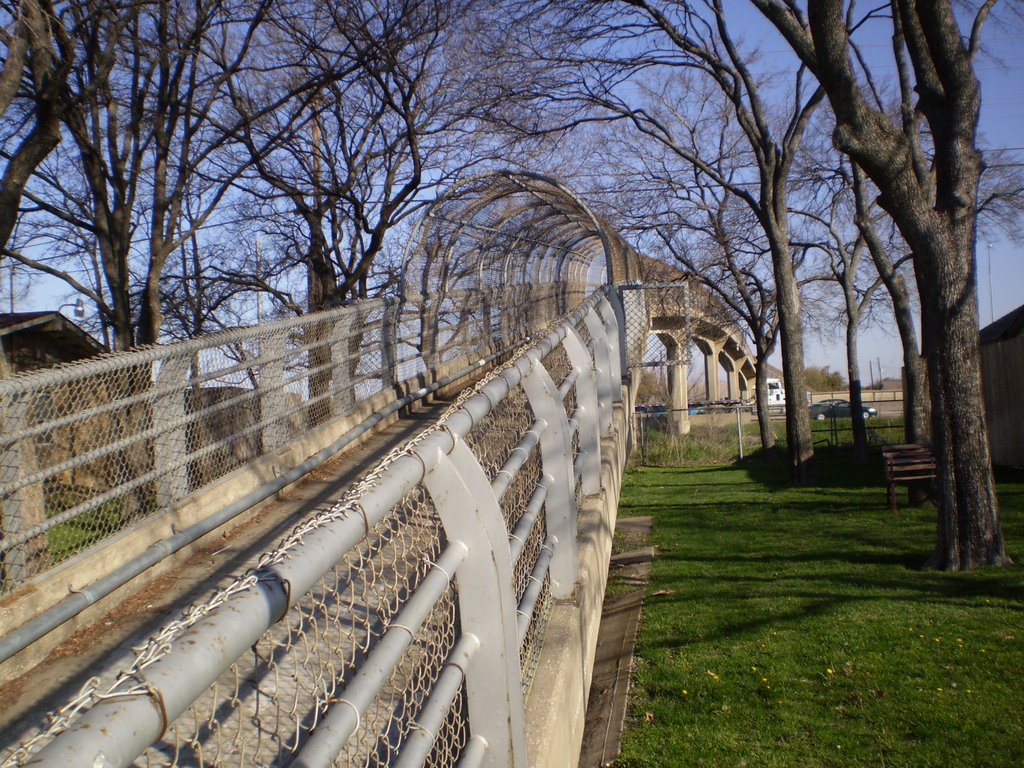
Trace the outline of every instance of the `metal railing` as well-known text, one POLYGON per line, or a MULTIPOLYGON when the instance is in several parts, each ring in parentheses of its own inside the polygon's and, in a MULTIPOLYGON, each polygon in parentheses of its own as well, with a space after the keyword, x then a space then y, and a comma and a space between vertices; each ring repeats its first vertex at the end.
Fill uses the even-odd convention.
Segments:
POLYGON ((85 550, 102 544, 129 526, 170 508, 257 458, 272 454, 315 427, 356 411, 378 396, 377 408, 401 397, 401 383, 413 382, 412 389, 431 383, 460 364, 495 359, 581 298, 563 284, 418 297, 406 301, 368 300, 334 310, 183 342, 112 355, 0 381, 0 597, 19 589, 35 576, 85 550))
POLYGON ((600 491, 600 439, 612 432, 612 406, 620 391, 620 328, 608 299, 595 293, 461 397, 430 430, 385 458, 369 476, 328 510, 300 524, 260 565, 165 627, 112 682, 92 681, 53 718, 49 727, 8 755, 2 765, 205 765, 526 766, 524 706, 551 601, 572 596, 578 577, 576 518, 582 497, 600 491))

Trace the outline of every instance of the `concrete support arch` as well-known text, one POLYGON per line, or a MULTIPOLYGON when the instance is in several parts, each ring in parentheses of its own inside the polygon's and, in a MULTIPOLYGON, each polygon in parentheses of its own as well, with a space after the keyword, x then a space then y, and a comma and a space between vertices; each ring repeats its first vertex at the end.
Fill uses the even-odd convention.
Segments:
POLYGON ((688 391, 688 367, 685 360, 686 340, 679 334, 658 331, 657 336, 665 347, 667 356, 668 388, 669 399, 666 404, 669 410, 667 415, 670 435, 677 436, 689 434, 690 430, 688 391))

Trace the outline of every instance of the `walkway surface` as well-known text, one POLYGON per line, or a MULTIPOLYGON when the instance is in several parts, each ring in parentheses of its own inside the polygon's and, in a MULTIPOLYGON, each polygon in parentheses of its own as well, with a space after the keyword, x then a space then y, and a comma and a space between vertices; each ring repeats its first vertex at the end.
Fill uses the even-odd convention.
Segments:
POLYGON ((617 520, 615 548, 625 550, 612 555, 609 573, 610 595, 606 596, 603 608, 581 752, 579 768, 598 768, 611 764, 619 756, 621 735, 626 716, 633 657, 645 587, 649 579, 653 548, 647 545, 652 523, 652 517, 637 517, 617 520))
POLYGON ((259 555, 273 548, 295 525, 322 509, 329 508, 346 490, 393 448, 405 443, 436 421, 449 403, 439 402, 419 407, 358 445, 339 454, 264 505, 255 513, 217 539, 205 545, 179 567, 144 587, 99 620, 72 635, 32 670, 0 687, 0 761, 18 744, 45 726, 46 714, 62 706, 92 678, 99 677, 105 689, 136 657, 135 648, 143 645, 167 623, 179 617, 185 609, 256 565, 259 555))
MULTIPOLYGON (((357 446, 339 454, 264 506, 252 517, 204 547, 171 573, 157 579, 94 623, 74 634, 31 671, 0 688, 0 757, 45 726, 47 714, 63 705, 91 679, 99 678, 105 688, 137 656, 135 650, 188 607, 255 565, 260 554, 274 547, 297 523, 322 509, 328 508, 387 452, 409 440, 433 422, 448 404, 443 402, 421 407, 357 446)), ((646 544, 651 525, 650 517, 618 520, 619 547, 629 550, 612 556, 610 576, 617 595, 607 600, 603 612, 579 768, 605 766, 617 758, 632 668, 632 657, 643 595, 653 552, 646 544)))

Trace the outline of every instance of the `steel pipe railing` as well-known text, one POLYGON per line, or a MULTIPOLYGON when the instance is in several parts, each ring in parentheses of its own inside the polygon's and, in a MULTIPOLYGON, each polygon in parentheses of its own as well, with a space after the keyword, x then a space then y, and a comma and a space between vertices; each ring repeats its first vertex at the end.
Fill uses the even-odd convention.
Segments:
POLYGON ((570 594, 578 577, 576 488, 594 449, 581 439, 573 456, 573 434, 598 429, 603 408, 577 406, 573 414, 565 413, 566 394, 575 387, 580 404, 591 389, 596 399, 600 377, 593 358, 582 368, 577 360, 562 381, 552 382, 544 362, 556 349, 572 346, 575 331, 608 302, 596 293, 457 401, 435 426, 389 457, 328 510, 304 522, 252 571, 157 637, 108 692, 97 690, 85 713, 26 755, 37 765, 91 765, 101 756, 107 765, 129 765, 151 746, 178 752, 206 737, 189 732, 187 724, 229 717, 240 735, 223 749, 245 749, 247 690, 230 688, 251 679, 264 709, 279 697, 294 701, 297 694, 277 690, 288 675, 274 674, 261 683, 261 667, 292 661, 296 681, 317 694, 296 717, 277 718, 293 730, 274 742, 296 753, 295 766, 330 765, 351 749, 364 749, 354 735, 373 724, 377 739, 393 740, 398 766, 420 765, 442 737, 453 763, 471 768, 487 757, 513 768, 525 768, 523 678, 519 652, 528 637, 541 637, 552 594, 570 594), (401 694, 401 706, 375 703, 388 686, 405 680, 425 680, 426 690, 401 694), (227 697, 210 715, 185 714, 212 695, 227 697), (340 643, 356 643, 343 663, 332 661, 328 653, 340 643), (540 476, 516 482, 532 456, 538 456, 540 476), (523 568, 528 575, 525 593, 516 598, 512 575, 523 568), (468 718, 454 730, 466 739, 455 742, 442 724, 453 718, 468 718), (304 649, 311 641, 331 645, 293 651, 286 639, 297 632, 304 649), (255 655, 258 667, 244 675, 238 666, 264 645, 255 655), (433 656, 439 657, 415 674, 404 666, 433 656), (515 510, 507 527, 498 501, 515 510), (483 454, 494 448, 502 453, 485 461, 483 454), (469 449, 470 440, 479 446, 480 456, 469 449), (331 631, 332 616, 341 622, 331 631))

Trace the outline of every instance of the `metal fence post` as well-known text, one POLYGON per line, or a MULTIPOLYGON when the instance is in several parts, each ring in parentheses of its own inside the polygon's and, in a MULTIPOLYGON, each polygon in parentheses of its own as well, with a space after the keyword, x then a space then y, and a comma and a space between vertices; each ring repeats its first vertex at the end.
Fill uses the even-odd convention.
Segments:
MULTIPOLYGON (((34 437, 10 439, 10 435, 30 425, 30 397, 25 395, 8 400, 0 412, 4 434, 3 447, 0 456, 0 542, 9 542, 45 518, 45 501, 41 483, 33 484, 14 491, 8 491, 7 487, 16 483, 22 477, 35 471, 37 463, 34 437)), ((36 546, 31 540, 0 552, 0 584, 6 593, 33 573, 29 567, 35 555, 45 553, 45 533, 42 545, 36 546)))
POLYGON ((610 353, 611 368, 610 373, 614 384, 613 395, 616 402, 621 401, 621 391, 619 387, 622 381, 623 374, 627 366, 627 341, 625 311, 623 305, 620 292, 613 287, 606 295, 598 298, 597 307, 604 321, 610 353))
POLYGON ((435 456, 420 456, 425 466, 434 466, 423 479, 449 537, 461 540, 468 548, 468 555, 456 574, 462 631, 477 636, 480 646, 465 680, 472 733, 483 737, 489 745, 483 765, 489 768, 526 768, 527 758, 516 614, 516 596, 513 592, 513 571, 507 532, 499 505, 487 477, 468 445, 457 439, 449 456, 434 446, 435 456))
MULTIPOLYGON (((570 326, 563 342, 571 363, 578 372, 575 385, 576 391, 577 412, 580 417, 577 427, 579 438, 579 449, 583 456, 582 479, 584 494, 588 495, 600 492, 600 410, 598 404, 598 391, 593 360, 575 329, 570 326)), ((577 414, 566 414, 571 417, 577 414)))
POLYGON ((743 436, 742 428, 741 405, 737 404, 735 408, 736 414, 737 439, 738 441, 738 455, 740 460, 744 459, 743 436))
POLYGON ((332 391, 331 411, 334 416, 345 415, 353 406, 355 401, 352 372, 355 360, 351 351, 351 331, 354 317, 359 313, 355 310, 345 313, 335 321, 331 329, 332 391))
POLYGON ((540 439, 542 471, 553 478, 545 504, 547 531, 557 539, 550 570, 552 580, 551 589, 554 598, 572 597, 578 572, 577 549, 577 513, 575 493, 575 480, 568 421, 564 405, 550 376, 540 361, 535 361, 521 383, 535 416, 548 423, 540 439))
MULTIPOLYGON (((155 387, 162 391, 153 400, 153 425, 158 431, 154 441, 154 456, 158 503, 163 507, 171 505, 189 493, 188 464, 180 460, 189 453, 186 425, 180 421, 187 411, 187 384, 192 364, 192 355, 170 355, 163 360, 155 378, 155 387)), ((193 394, 193 409, 202 409, 204 405, 200 400, 202 393, 198 388, 193 394)))
POLYGON ((594 360, 598 374, 596 381, 599 408, 600 430, 602 436, 610 436, 612 429, 612 404, 615 399, 616 384, 621 391, 621 378, 615 380, 612 371, 615 354, 607 328, 595 311, 591 310, 584 316, 584 321, 594 343, 594 360))
POLYGON ((278 328, 261 343, 260 366, 260 397, 261 417, 265 422, 272 418, 263 429, 263 453, 271 453, 286 444, 290 438, 287 421, 283 415, 274 419, 273 414, 286 414, 288 409, 287 394, 285 390, 286 338, 286 331, 278 328))

